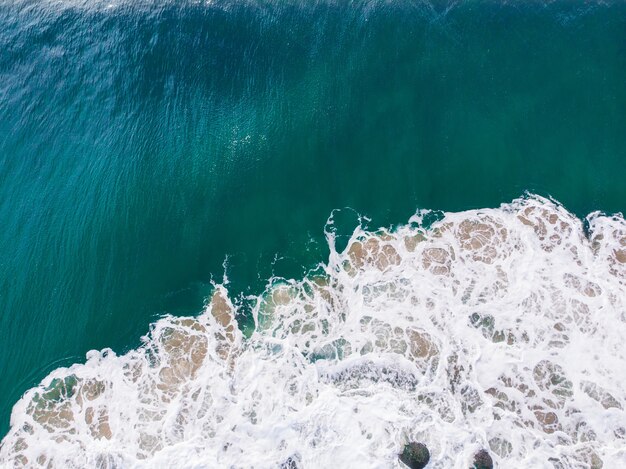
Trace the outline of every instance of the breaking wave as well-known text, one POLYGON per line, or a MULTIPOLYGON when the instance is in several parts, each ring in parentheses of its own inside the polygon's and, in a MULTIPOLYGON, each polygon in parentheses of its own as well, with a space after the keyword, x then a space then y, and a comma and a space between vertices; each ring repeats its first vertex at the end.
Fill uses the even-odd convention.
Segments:
POLYGON ((254 332, 244 337, 235 319, 238 307, 228 295, 227 284, 217 285, 203 312, 197 317, 164 317, 153 324, 141 347, 121 356, 110 350, 88 352, 86 363, 55 370, 14 406, 10 430, 0 449, 0 462, 6 465, 60 467, 303 467, 402 467, 397 457, 406 441, 422 441, 431 449, 431 468, 467 467, 477 449, 487 449, 499 467, 609 468, 626 466, 626 223, 621 215, 609 216, 595 212, 582 221, 552 201, 531 194, 498 208, 449 213, 418 211, 405 226, 371 232, 358 227, 341 253, 336 248, 332 216, 326 227, 330 258, 302 280, 270 279, 266 290, 253 301, 254 332))

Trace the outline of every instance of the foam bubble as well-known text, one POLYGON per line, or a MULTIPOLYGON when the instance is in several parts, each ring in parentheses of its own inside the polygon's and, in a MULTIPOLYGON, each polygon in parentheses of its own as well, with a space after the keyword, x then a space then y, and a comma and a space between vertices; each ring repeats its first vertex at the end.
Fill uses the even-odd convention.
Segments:
POLYGON ((620 467, 626 464, 626 344, 626 224, 623 217, 592 213, 584 223, 555 202, 531 195, 496 208, 444 214, 441 220, 426 224, 427 212, 419 212, 404 227, 374 232, 356 229, 343 252, 336 252, 333 232, 327 232, 331 253, 327 263, 303 280, 272 279, 253 309, 256 331, 246 340, 235 323, 235 309, 224 287, 218 285, 205 310, 197 318, 166 317, 153 324, 141 347, 120 357, 109 350, 89 352, 86 363, 55 370, 37 387, 27 391, 13 409, 10 430, 0 448, 0 461, 7 465, 65 467, 278 467, 288 459, 301 467, 400 467, 397 456, 405 442, 418 439, 430 448, 432 467, 467 467, 477 449, 487 448, 500 467, 620 467))

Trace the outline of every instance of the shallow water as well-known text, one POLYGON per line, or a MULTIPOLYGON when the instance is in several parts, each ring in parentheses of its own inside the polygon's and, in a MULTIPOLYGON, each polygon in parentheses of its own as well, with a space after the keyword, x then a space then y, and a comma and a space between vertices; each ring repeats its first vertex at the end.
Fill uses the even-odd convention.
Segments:
POLYGON ((497 208, 447 214, 426 229, 423 211, 392 232, 355 230, 343 252, 336 251, 333 218, 327 225, 330 259, 301 281, 273 278, 253 308, 256 331, 246 339, 235 325, 235 312, 224 285, 218 285, 205 311, 196 318, 165 317, 154 323, 140 348, 120 356, 109 350, 89 352, 86 363, 55 370, 39 386, 27 392, 14 409, 11 431, 4 441, 0 456, 6 462, 50 464, 60 467, 276 467, 290 459, 305 467, 400 467, 397 457, 406 441, 423 441, 431 449, 431 467, 467 467, 477 449, 488 448, 499 467, 620 467, 626 463, 626 375, 625 371, 626 223, 623 218, 590 214, 586 233, 582 221, 547 199, 531 196, 497 208))
MULTIPOLYGON (((88 350, 110 347, 119 357, 140 347, 139 339, 162 314, 196 315, 225 275, 241 329, 251 330, 255 299, 272 276, 299 279, 333 253, 324 235, 324 222, 333 213, 336 249, 342 253, 360 217, 365 230, 404 222, 420 207, 455 212, 509 202, 526 191, 553 196, 581 219, 597 209, 609 213, 625 210, 626 94, 623 79, 626 68, 626 3, 531 2, 522 4, 490 2, 289 2, 51 1, 20 1, 0 4, 0 395, 0 436, 8 432, 11 410, 22 394, 59 367, 82 362, 88 350)), ((426 216, 427 224, 443 215, 434 211, 426 216)))

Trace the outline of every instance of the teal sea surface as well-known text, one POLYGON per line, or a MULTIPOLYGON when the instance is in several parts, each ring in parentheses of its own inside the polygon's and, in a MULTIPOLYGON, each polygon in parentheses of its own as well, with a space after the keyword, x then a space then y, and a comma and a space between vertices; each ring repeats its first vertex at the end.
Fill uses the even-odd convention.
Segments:
POLYGON ((86 351, 108 347, 119 353, 135 348, 151 323, 164 314, 194 314, 201 310, 213 280, 221 282, 226 274, 233 297, 259 293, 270 276, 297 277, 328 256, 323 227, 335 208, 340 232, 349 236, 362 214, 372 228, 405 223, 418 207, 448 211, 497 206, 529 192, 553 197, 580 218, 597 209, 609 213, 626 211, 626 2, 382 1, 141 1, 17 0, 0 4, 0 438, 7 433, 12 405, 54 368, 84 361, 86 351))

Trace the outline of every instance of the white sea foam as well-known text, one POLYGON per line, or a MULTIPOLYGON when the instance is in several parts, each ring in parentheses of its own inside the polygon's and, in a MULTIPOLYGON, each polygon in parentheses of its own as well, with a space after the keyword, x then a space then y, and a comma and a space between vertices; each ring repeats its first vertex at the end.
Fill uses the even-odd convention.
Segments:
POLYGON ((38 465, 54 467, 278 467, 290 458, 301 468, 351 467, 368 468, 403 467, 397 457, 406 441, 422 441, 431 449, 431 468, 467 468, 476 450, 486 447, 499 467, 626 467, 626 224, 623 217, 592 213, 584 224, 556 203, 530 195, 498 208, 448 214, 428 228, 422 225, 427 212, 418 212, 406 226, 374 233, 356 229, 344 252, 336 252, 331 220, 327 233, 332 255, 319 273, 302 280, 273 280, 254 307, 256 331, 246 340, 235 326, 232 305, 223 286, 218 286, 204 313, 195 318, 164 317, 153 325, 141 348, 119 357, 109 350, 89 352, 86 363, 55 370, 36 388, 30 389, 14 407, 10 431, 0 448, 0 460, 4 466, 38 465))

